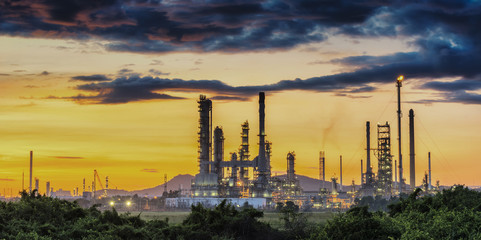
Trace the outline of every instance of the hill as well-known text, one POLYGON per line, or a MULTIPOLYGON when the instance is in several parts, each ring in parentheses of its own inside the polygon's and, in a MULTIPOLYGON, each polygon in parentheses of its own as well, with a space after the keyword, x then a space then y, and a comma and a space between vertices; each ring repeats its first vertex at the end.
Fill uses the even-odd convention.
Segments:
MULTIPOLYGON (((167 182, 167 191, 173 191, 178 190, 181 188, 185 190, 186 189, 190 189, 191 185, 191 182, 194 178, 195 177, 189 174, 180 174, 182 175, 178 175, 171 179, 167 182)), ((161 196, 164 191, 164 184, 163 184, 150 188, 140 190, 130 191, 130 194, 138 194, 139 196, 144 195, 154 195, 161 196)))

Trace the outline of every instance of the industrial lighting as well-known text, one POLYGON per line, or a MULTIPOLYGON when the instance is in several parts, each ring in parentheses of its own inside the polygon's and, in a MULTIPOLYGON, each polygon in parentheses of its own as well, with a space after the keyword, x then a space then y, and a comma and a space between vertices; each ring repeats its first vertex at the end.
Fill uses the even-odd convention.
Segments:
POLYGON ((114 206, 115 202, 114 204, 114 201, 110 201, 109 204, 110 206, 114 206))
POLYGON ((398 82, 402 82, 404 78, 403 74, 402 76, 401 74, 397 79, 398 82))

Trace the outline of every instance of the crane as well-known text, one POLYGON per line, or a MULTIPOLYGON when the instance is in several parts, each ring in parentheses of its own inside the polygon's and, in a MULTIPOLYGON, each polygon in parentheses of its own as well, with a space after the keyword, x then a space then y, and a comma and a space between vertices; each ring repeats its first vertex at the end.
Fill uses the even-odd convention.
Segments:
POLYGON ((93 192, 95 195, 95 189, 96 191, 95 187, 97 180, 101 188, 102 191, 103 189, 103 195, 101 196, 106 197, 107 195, 107 189, 104 188, 100 178, 98 174, 97 170, 94 169, 94 179, 93 184, 94 188, 93 192))

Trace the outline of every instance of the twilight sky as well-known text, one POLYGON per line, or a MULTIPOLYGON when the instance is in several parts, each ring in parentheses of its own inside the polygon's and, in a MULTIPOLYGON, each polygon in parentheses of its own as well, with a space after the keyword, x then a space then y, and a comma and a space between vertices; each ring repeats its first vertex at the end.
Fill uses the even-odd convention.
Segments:
MULTIPOLYGON (((193 1, 129 0, 1 0, 0 9, 0 190, 19 192, 24 170, 28 187, 28 151, 35 151, 34 176, 40 179, 40 191, 44 192, 45 181, 51 181, 54 189, 81 187, 83 177, 92 182, 93 169, 97 169, 101 177, 109 176, 110 186, 131 190, 162 184, 164 172, 172 177, 178 174, 197 174, 197 134, 198 116, 196 100, 201 93, 213 99, 214 126, 222 126, 226 137, 225 148, 226 156, 240 146, 240 124, 247 119, 251 125, 251 153, 257 152, 258 115, 257 92, 266 91, 266 138, 273 143, 272 168, 279 175, 286 170, 286 152, 296 151, 296 173, 318 177, 318 151, 326 151, 327 160, 326 177, 339 175, 338 157, 343 154, 344 184, 360 181, 360 159, 365 159, 365 121, 372 121, 371 145, 376 146, 376 122, 391 122, 394 159, 398 159, 395 79, 402 73, 406 79, 403 85, 403 144, 404 176, 409 181, 408 109, 414 109, 416 117, 416 181, 419 185, 427 168, 427 152, 432 151, 433 179, 445 184, 481 185, 478 172, 481 138, 481 38, 481 1, 421 0, 396 1, 380 0, 355 1, 351 0, 193 1)), ((373 167, 377 172, 377 161, 373 155, 373 167)))

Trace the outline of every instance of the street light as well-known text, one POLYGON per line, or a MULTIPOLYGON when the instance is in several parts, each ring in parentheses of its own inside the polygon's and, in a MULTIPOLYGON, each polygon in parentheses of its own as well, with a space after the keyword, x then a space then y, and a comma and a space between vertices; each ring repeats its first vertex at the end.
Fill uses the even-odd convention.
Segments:
POLYGON ((115 204, 115 202, 114 201, 110 201, 109 204, 109 205, 113 207, 115 204))
POLYGON ((127 201, 126 203, 127 207, 130 207, 132 203, 130 202, 132 201, 127 201))

